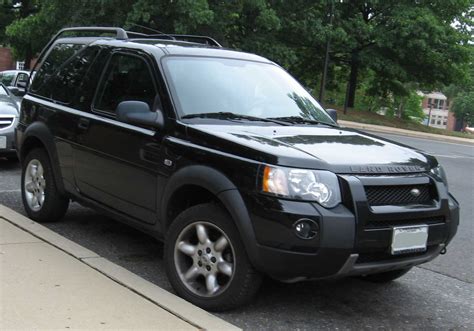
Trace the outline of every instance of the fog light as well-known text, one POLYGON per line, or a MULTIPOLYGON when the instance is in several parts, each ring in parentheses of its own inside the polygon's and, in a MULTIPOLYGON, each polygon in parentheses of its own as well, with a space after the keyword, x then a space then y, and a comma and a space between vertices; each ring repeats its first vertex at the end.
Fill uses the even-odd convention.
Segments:
POLYGON ((319 230, 319 226, 315 221, 308 219, 301 219, 297 221, 296 221, 293 226, 294 232, 296 236, 302 239, 312 239, 318 234, 319 230))

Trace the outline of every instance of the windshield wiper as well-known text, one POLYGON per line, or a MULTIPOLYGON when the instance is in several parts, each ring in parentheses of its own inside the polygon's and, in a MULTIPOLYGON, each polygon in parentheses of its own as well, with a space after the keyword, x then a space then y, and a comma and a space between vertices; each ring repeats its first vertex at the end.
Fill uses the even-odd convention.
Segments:
POLYGON ((297 116, 288 116, 286 117, 277 117, 271 118, 269 119, 282 121, 295 124, 318 124, 327 125, 333 127, 338 127, 338 125, 330 123, 315 120, 307 119, 297 116))
POLYGON ((213 113, 208 113, 188 114, 181 117, 181 119, 203 118, 218 119, 223 119, 244 120, 255 121, 268 122, 275 123, 284 126, 290 125, 289 122, 271 118, 264 118, 247 115, 240 114, 229 112, 219 112, 213 113))

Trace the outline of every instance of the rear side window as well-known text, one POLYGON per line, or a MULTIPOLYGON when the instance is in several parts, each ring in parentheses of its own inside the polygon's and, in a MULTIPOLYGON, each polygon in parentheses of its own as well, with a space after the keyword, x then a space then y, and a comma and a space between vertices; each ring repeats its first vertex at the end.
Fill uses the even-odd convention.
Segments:
POLYGON ((56 44, 42 64, 38 71, 35 75, 31 87, 31 91, 36 94, 50 98, 51 96, 51 88, 48 83, 51 77, 59 70, 62 65, 82 48, 85 46, 81 44, 64 44, 60 43, 56 44))
POLYGON ((127 54, 117 53, 113 55, 105 72, 96 97, 94 109, 100 111, 114 114, 117 106, 120 102, 132 100, 137 101, 142 101, 146 103, 153 109, 153 104, 157 95, 153 81, 152 75, 146 61, 140 57, 127 54))
POLYGON ((58 69, 57 73, 45 84, 44 89, 45 93, 51 95, 51 98, 62 103, 70 105, 73 103, 75 95, 77 94, 84 77, 94 61, 99 51, 99 47, 89 47, 78 53, 58 69))

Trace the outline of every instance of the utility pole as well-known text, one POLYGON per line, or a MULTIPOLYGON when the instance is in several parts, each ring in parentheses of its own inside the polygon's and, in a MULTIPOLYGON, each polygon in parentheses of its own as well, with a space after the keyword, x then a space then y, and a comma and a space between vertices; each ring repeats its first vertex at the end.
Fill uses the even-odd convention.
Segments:
MULTIPOLYGON (((325 58, 323 70, 320 87, 319 96, 319 103, 324 104, 325 87, 327 78, 327 74, 329 59, 329 54, 331 38, 330 35, 327 38, 326 47, 325 58)), ((331 2, 331 7, 329 25, 331 29, 333 24, 335 0, 330 0, 331 2)))

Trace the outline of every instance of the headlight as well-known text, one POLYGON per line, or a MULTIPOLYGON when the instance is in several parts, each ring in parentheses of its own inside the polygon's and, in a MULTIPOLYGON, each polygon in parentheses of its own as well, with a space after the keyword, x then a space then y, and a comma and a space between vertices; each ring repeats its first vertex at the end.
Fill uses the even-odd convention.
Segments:
POLYGON ((262 187, 263 192, 269 193, 275 195, 292 199, 310 201, 315 201, 325 207, 330 208, 334 207, 341 202, 341 196, 338 179, 334 173, 327 171, 316 170, 298 169, 268 166, 265 166, 264 171, 262 187))
POLYGON ((447 187, 448 187, 448 183, 446 174, 443 167, 440 165, 439 165, 436 167, 431 169, 431 173, 435 175, 438 179, 441 179, 446 186, 447 187))

